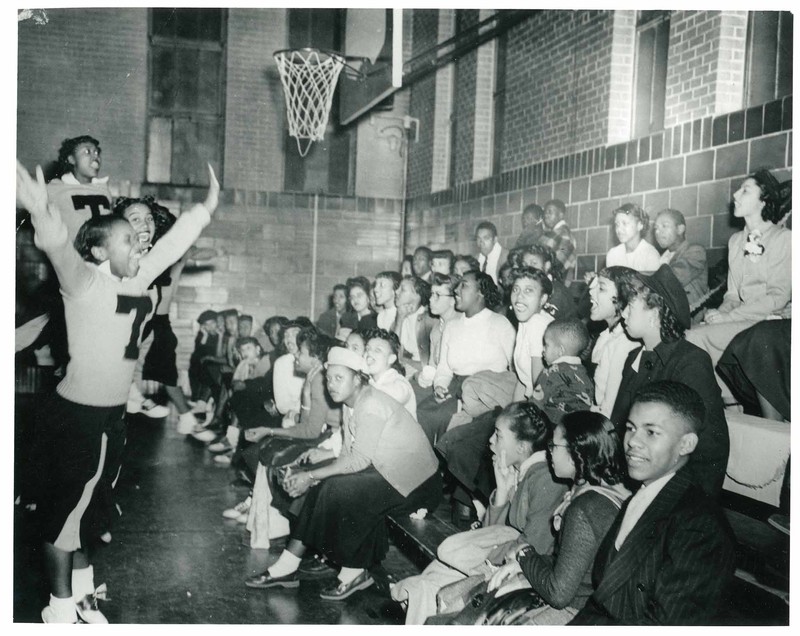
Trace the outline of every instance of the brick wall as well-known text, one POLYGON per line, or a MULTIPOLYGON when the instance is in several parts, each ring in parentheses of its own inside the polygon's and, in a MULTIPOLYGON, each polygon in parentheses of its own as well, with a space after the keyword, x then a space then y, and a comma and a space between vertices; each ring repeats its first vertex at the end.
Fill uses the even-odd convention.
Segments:
MULTIPOLYGON (((475 116, 476 102, 475 97, 477 85, 477 50, 472 50, 459 58, 455 63, 455 87, 453 107, 453 116, 456 120, 455 135, 451 142, 451 161, 455 161, 454 178, 455 184, 468 182, 472 180, 472 166, 475 126, 475 116)), ((457 10, 456 19, 456 32, 462 31, 478 23, 479 11, 471 9, 457 10)))
POLYGON ((48 24, 38 25, 32 20, 18 22, 17 156, 31 170, 36 163, 44 165, 56 159, 62 139, 89 133, 100 141, 103 151, 103 173, 137 182, 144 178, 145 160, 145 115, 147 92, 147 11, 143 9, 119 9, 47 9, 48 24))
MULTIPOLYGON (((441 102, 437 97, 436 91, 438 74, 431 74, 416 83, 410 88, 410 98, 409 115, 420 120, 420 138, 418 142, 410 144, 408 165, 407 192, 415 194, 430 192, 432 186, 433 152, 436 136, 430 131, 435 131, 434 116, 435 109, 441 102)), ((439 10, 415 10, 413 14, 412 31, 412 54, 416 55, 436 45, 439 15, 439 10)))
POLYGON ((608 99, 613 35, 613 11, 547 11, 533 16, 508 32, 504 142, 502 164, 504 168, 514 168, 552 157, 606 143, 609 103, 608 99))
POLYGON ((226 187, 256 190, 281 190, 283 186, 283 150, 285 123, 283 90, 272 57, 274 51, 286 47, 287 21, 285 9, 230 9, 228 19, 226 104, 225 111, 225 169, 224 182, 226 187))
POLYGON ((670 31, 665 108, 665 123, 667 127, 706 116, 728 112, 738 109, 742 102, 747 19, 747 12, 721 11, 673 11, 670 17, 670 31))
POLYGON ((683 212, 687 219, 687 237, 709 249, 711 265, 724 258, 727 240, 738 228, 729 212, 730 197, 744 177, 762 165, 774 170, 780 181, 792 177, 792 96, 765 105, 712 118, 697 119, 638 140, 610 146, 603 145, 508 172, 497 177, 408 201, 406 240, 409 252, 420 245, 474 253, 474 227, 485 218, 496 223, 502 245, 513 245, 521 230, 521 211, 526 204, 560 197, 567 205, 567 221, 577 242, 577 275, 603 267, 606 253, 616 242, 611 223, 612 210, 629 201, 643 206, 652 215, 669 206, 683 212))

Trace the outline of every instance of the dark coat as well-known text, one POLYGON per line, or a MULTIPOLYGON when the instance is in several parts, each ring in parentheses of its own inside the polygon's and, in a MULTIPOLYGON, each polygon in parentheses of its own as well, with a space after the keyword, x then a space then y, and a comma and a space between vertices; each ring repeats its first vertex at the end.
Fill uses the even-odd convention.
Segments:
POLYGON ((720 601, 733 576, 735 568, 733 533, 719 506, 694 483, 690 472, 684 468, 677 472, 659 493, 635 525, 618 552, 614 545, 627 505, 623 508, 600 546, 593 570, 594 594, 570 624, 590 625, 607 624, 666 625, 712 624, 719 610, 720 601))
POLYGON ((620 434, 624 436, 626 421, 634 396, 638 389, 650 382, 664 380, 676 381, 691 386, 701 397, 706 409, 706 415, 703 427, 698 433, 699 441, 689 463, 698 484, 713 497, 718 495, 725 477, 730 445, 729 435, 720 391, 708 353, 683 339, 670 343, 661 343, 652 351, 643 351, 638 372, 634 371, 632 366, 641 348, 633 349, 629 354, 623 370, 621 383, 610 419, 615 423, 620 434))

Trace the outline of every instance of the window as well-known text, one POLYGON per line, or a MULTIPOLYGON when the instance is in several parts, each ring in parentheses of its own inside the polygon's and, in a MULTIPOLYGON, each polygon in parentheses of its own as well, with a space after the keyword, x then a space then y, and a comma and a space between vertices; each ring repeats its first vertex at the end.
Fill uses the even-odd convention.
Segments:
POLYGON ((150 55, 149 60, 147 182, 203 186, 208 184, 206 163, 210 162, 220 178, 222 174, 224 111, 226 11, 222 9, 150 9, 149 30, 150 55))
POLYGON ((664 123, 667 63, 669 38, 669 11, 638 11, 635 61, 633 134, 635 138, 645 136, 663 129, 664 123))
POLYGON ((504 122, 504 111, 506 91, 506 68, 507 32, 503 32, 497 39, 495 75, 495 86, 493 94, 493 107, 494 119, 493 128, 494 136, 493 174, 497 175, 502 172, 502 157, 504 122))
POLYGON ((749 13, 747 41, 746 106, 755 106, 792 94, 793 52, 793 17, 791 12, 758 11, 749 13))
MULTIPOLYGON (((339 90, 334 93, 332 106, 323 140, 312 143, 306 157, 300 157, 295 138, 289 135, 286 120, 281 123, 284 128, 284 155, 285 159, 284 182, 284 191, 307 192, 323 192, 329 194, 349 195, 355 191, 354 171, 356 127, 339 127, 339 90)), ((343 32, 342 10, 334 9, 288 9, 288 48, 298 48, 311 47, 323 50, 342 51, 341 36, 343 32)))

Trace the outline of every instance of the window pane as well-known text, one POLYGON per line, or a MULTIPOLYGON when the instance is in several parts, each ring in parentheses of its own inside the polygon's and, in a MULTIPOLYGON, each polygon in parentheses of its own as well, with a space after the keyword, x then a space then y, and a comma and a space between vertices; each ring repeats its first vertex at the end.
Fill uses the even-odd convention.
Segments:
POLYGON ((634 136, 639 137, 649 134, 650 130, 651 98, 651 90, 653 79, 653 68, 655 49, 655 31, 650 28, 639 33, 638 38, 636 69, 636 82, 634 136))
POLYGON ((199 52, 197 63, 199 67, 198 82, 197 109, 201 112, 212 114, 220 114, 220 92, 222 88, 221 81, 222 53, 218 51, 210 51, 204 50, 199 52))
POLYGON ((170 171, 172 151, 172 122, 170 118, 154 117, 150 121, 148 140, 147 181, 153 183, 169 183, 171 175, 170 171))
POLYGON ((171 183, 182 185, 208 185, 206 162, 210 162, 219 170, 219 150, 220 142, 219 138, 221 127, 218 122, 196 121, 186 118, 174 118, 171 183))
POLYGON ((792 93, 793 69, 793 16, 791 12, 785 11, 780 13, 780 24, 778 42, 778 70, 777 77, 778 84, 775 97, 782 97, 792 93))
POLYGON ((150 103, 152 108, 159 110, 168 110, 174 107, 175 101, 176 84, 174 79, 175 53, 173 49, 153 45, 151 49, 151 88, 150 103))
POLYGON ((157 9, 152 9, 151 30, 151 35, 163 37, 172 37, 175 33, 175 26, 176 22, 175 15, 175 9, 167 8, 161 8, 157 9))
POLYGON ((651 111, 648 134, 663 129, 664 125, 667 67, 669 36, 669 21, 659 23, 655 30, 655 54, 653 62, 653 72, 651 96, 651 111))
POLYGON ((751 62, 749 76, 749 105, 761 104, 774 99, 777 55, 778 12, 752 12, 751 17, 751 35, 750 39, 751 53, 751 62))

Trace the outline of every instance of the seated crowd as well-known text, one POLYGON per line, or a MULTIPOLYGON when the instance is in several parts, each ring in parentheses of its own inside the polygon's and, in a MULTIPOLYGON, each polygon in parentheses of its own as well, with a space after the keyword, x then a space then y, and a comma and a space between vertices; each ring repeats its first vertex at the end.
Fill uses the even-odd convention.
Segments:
POLYGON ((494 224, 484 220, 476 228, 477 256, 420 247, 402 262, 401 272, 379 272, 373 281, 357 276, 333 287, 330 307, 313 326, 306 318, 272 317, 263 325, 273 347, 268 364, 258 365, 261 348, 233 332, 235 322, 204 312, 190 375, 207 379, 192 389, 199 404, 210 395, 219 406, 195 431, 220 463, 230 464, 254 485, 250 497, 223 515, 247 524, 253 547, 266 547, 273 538, 289 535, 287 548, 269 569, 245 582, 250 588, 297 587, 302 576, 328 575, 339 568, 337 581, 320 596, 340 600, 374 583, 370 572, 387 553, 386 517, 437 508, 443 490, 477 528, 450 537, 438 547, 438 558, 419 575, 392 584, 392 596, 407 609, 407 623, 457 623, 479 592, 499 597, 526 590, 524 622, 531 624, 674 623, 711 622, 733 570, 733 537, 718 505, 730 447, 724 409, 739 396, 724 400, 712 353, 698 345, 724 335, 704 335, 721 315, 731 315, 728 341, 749 325, 734 322, 732 311, 758 325, 758 317, 787 316, 790 298, 789 230, 774 226, 781 208, 774 178, 764 170, 746 180, 734 196, 735 213, 776 246, 768 263, 740 256, 745 240, 734 234, 728 290, 721 309, 705 309, 709 293, 705 249, 687 241, 685 218, 670 208, 656 215, 655 239, 662 252, 646 240, 649 217, 639 206, 624 203, 613 215, 619 245, 609 252, 604 269, 586 277, 588 295, 564 273, 574 270, 574 246, 560 200, 526 207, 521 238, 510 252, 500 245, 494 224), (206 338, 217 339, 217 350, 238 351, 223 370, 222 383, 213 379, 219 359, 202 357, 206 338), (252 370, 243 382, 236 382, 242 363, 252 370))
POLYGON ((789 322, 791 297, 790 231, 778 223, 788 214, 779 185, 768 171, 747 178, 734 195, 734 213, 747 227, 731 237, 727 289, 721 306, 711 309, 705 250, 689 241, 682 213, 668 208, 655 217, 655 239, 662 252, 647 241, 648 214, 629 202, 613 212, 618 241, 597 273, 575 281, 575 246, 561 200, 525 208, 522 234, 511 251, 501 246, 495 226, 487 220, 476 226, 477 255, 420 247, 395 271, 349 278, 333 288, 330 306, 314 324, 308 317, 271 316, 263 325, 268 349, 254 336, 253 318, 232 309, 201 313, 189 370, 191 393, 178 430, 206 444, 208 451, 252 485, 250 497, 222 515, 247 525, 253 547, 268 547, 275 538, 287 538, 286 546, 269 569, 243 582, 250 588, 297 588, 302 577, 337 575, 320 598, 339 601, 376 583, 372 573, 388 553, 387 518, 435 511, 446 493, 458 514, 477 527, 449 537, 423 573, 391 584, 391 597, 406 608, 406 623, 457 623, 475 612, 476 599, 507 599, 520 609, 516 621, 528 624, 699 624, 713 622, 734 570, 733 535, 718 503, 730 449, 724 409, 736 401, 769 417, 788 417, 788 373, 779 383, 761 378, 779 352, 754 358, 740 340, 755 338, 776 348, 789 322))

